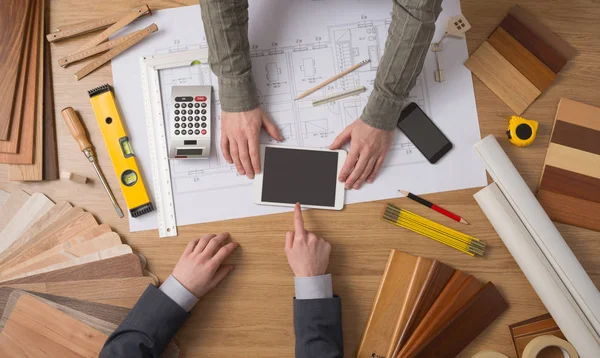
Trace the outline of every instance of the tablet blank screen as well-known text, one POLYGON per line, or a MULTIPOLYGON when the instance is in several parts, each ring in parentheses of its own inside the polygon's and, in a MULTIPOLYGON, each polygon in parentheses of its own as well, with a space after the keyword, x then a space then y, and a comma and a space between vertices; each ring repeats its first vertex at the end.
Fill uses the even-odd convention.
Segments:
POLYGON ((310 205, 334 207, 336 191, 338 152, 329 152, 283 148, 265 147, 265 153, 263 175, 262 201, 268 202, 293 204, 299 202, 306 205, 310 205))

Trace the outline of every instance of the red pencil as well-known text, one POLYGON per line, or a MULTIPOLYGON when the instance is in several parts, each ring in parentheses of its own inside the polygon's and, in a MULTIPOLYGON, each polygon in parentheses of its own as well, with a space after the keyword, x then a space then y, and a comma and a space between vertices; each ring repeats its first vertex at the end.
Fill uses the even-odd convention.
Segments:
POLYGON ((465 224, 469 224, 466 220, 459 216, 447 210, 428 201, 424 199, 409 192, 401 190, 397 190, 401 193, 409 198, 426 206, 458 222, 465 224))

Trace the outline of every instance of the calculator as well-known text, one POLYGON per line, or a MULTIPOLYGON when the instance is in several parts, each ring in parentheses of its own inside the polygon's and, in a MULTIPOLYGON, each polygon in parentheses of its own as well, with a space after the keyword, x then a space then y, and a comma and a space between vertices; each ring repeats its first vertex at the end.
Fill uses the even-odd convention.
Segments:
POLYGON ((171 93, 171 129, 169 159, 206 159, 210 158, 212 132, 211 123, 211 114, 212 86, 173 86, 171 93))

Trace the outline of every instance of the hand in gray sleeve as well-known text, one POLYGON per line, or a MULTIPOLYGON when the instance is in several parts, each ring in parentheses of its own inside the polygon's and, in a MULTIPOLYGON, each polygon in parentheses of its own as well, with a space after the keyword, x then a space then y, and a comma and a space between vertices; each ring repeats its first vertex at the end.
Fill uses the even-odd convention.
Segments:
POLYGON ((393 0, 392 21, 389 28, 384 54, 380 62, 377 72, 373 90, 361 117, 364 122, 375 128, 386 130, 391 130, 396 127, 400 112, 409 93, 414 86, 417 78, 421 71, 435 31, 435 22, 441 12, 441 6, 442 0, 393 0))

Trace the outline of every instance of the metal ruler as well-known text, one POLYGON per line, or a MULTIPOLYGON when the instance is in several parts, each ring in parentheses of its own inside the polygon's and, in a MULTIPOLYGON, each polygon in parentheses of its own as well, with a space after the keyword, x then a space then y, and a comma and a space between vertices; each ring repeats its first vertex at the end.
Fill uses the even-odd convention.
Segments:
POLYGON ((200 49, 145 57, 141 58, 141 78, 144 101, 149 151, 151 161, 152 177, 152 182, 156 206, 159 238, 177 236, 177 226, 170 168, 165 122, 159 76, 159 70, 188 66, 206 62, 208 57, 208 49, 200 49))
POLYGON ((127 40, 114 47, 109 51, 99 57, 75 73, 75 77, 78 81, 83 78, 107 62, 132 46, 139 42, 152 33, 158 31, 157 25, 153 23, 136 34, 127 40))

